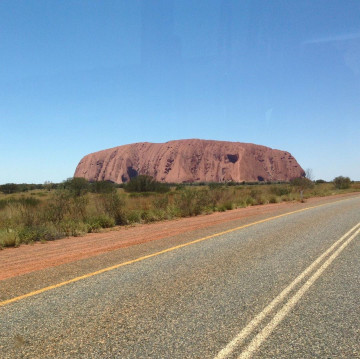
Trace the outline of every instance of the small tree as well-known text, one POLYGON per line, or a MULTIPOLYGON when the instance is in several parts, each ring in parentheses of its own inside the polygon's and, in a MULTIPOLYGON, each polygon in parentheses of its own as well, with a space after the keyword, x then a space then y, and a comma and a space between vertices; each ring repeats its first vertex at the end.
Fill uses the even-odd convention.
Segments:
POLYGON ((293 179, 290 182, 291 185, 300 189, 301 190, 303 190, 314 187, 314 183, 309 179, 305 177, 298 177, 293 179))
POLYGON ((334 178, 333 182, 335 187, 335 188, 340 189, 346 189, 350 187, 351 181, 349 177, 337 176, 339 177, 334 178))
POLYGON ((314 187, 314 182, 309 179, 305 177, 297 177, 299 178, 295 178, 290 181, 290 184, 298 189, 300 193, 300 198, 303 203, 303 193, 305 189, 312 188, 314 187))
POLYGON ((85 194, 89 191, 89 187, 90 187, 89 183, 85 178, 77 177, 72 177, 74 178, 69 178, 65 181, 62 183, 63 188, 69 190, 69 191, 74 197, 78 197, 85 194))

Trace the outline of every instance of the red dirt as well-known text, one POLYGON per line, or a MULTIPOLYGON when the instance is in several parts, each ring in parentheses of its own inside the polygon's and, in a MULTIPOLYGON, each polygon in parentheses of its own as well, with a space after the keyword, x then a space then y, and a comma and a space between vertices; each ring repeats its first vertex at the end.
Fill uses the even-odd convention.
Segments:
POLYGON ((120 248, 177 235, 231 221, 269 214, 270 216, 329 201, 333 201, 340 197, 345 197, 350 195, 340 195, 331 197, 310 199, 304 204, 296 202, 264 205, 238 209, 230 211, 201 216, 141 225, 130 227, 120 227, 110 231, 90 234, 80 237, 71 237, 44 243, 46 244, 36 243, 32 245, 23 245, 18 248, 10 248, 0 251, 0 280, 1 280, 70 262, 91 257, 120 248))

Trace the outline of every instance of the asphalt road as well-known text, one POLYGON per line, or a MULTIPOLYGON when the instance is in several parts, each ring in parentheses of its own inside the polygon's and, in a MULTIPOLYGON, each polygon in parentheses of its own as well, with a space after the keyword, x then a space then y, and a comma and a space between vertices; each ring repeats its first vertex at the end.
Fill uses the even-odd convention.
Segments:
MULTIPOLYGON (((198 241, 172 249, 160 242, 143 244, 128 250, 128 264, 63 285, 8 302, 0 300, 0 358, 251 358, 360 358, 360 197, 358 196, 279 217, 198 241), (137 259, 140 247, 143 258, 137 259)), ((11 282, 15 286, 20 283, 15 277, 11 282)), ((43 271, 32 275, 45 275, 43 271)))

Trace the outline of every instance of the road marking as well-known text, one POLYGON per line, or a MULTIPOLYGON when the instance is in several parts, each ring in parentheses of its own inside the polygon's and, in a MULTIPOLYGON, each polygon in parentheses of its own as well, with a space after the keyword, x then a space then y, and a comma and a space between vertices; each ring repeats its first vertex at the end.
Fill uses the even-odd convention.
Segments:
POLYGON ((234 228, 228 230, 204 237, 179 245, 157 252, 115 265, 93 272, 80 276, 71 279, 57 284, 48 286, 10 299, 6 300, 0 302, 0 307, 40 294, 73 283, 98 275, 107 272, 117 269, 121 267, 145 260, 166 253, 188 246, 213 238, 229 233, 233 232, 259 224, 263 223, 283 217, 298 213, 312 209, 317 208, 342 201, 346 201, 353 198, 331 202, 309 207, 285 213, 254 222, 234 228))
POLYGON ((251 356, 259 347, 294 306, 316 280, 349 243, 360 233, 360 222, 353 227, 330 247, 322 254, 309 266, 287 287, 249 323, 226 347, 219 352, 215 359, 225 359, 235 351, 243 342, 261 323, 272 310, 281 303, 290 292, 308 275, 332 252, 335 251, 293 296, 286 303, 274 316, 270 323, 256 336, 245 350, 241 354, 238 359, 250 358, 251 356), (350 234, 351 236, 344 243, 344 241, 350 234), (352 236, 351 234, 356 231, 352 236), (336 250, 334 249, 340 247, 336 250))
POLYGON ((293 295, 290 299, 277 313, 273 318, 259 334, 255 337, 247 348, 242 353, 238 358, 239 359, 251 358, 252 355, 266 339, 297 303, 301 298, 309 289, 325 270, 348 245, 360 232, 359 228, 355 233, 340 246, 309 279, 298 291, 295 295, 293 295))

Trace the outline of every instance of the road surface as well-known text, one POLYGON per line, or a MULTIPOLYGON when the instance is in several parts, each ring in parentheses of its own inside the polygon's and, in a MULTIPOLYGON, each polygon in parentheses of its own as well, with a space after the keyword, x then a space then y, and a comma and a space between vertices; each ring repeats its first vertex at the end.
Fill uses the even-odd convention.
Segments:
POLYGON ((113 264, 112 252, 100 255, 102 267, 84 276, 81 268, 89 259, 0 281, 0 358, 217 358, 360 358, 360 196, 355 196, 311 206, 305 205, 295 211, 249 219, 238 225, 217 231, 193 238, 184 235, 168 240, 160 240, 122 249, 118 264, 113 264), (56 272, 67 272, 66 280, 56 279, 56 272))

